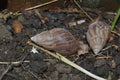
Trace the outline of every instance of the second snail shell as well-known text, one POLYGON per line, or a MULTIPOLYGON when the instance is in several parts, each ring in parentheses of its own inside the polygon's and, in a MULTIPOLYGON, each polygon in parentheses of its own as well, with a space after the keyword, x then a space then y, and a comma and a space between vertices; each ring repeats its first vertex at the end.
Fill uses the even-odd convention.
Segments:
POLYGON ((110 32, 110 28, 109 30, 110 26, 104 22, 100 21, 96 21, 94 22, 93 23, 89 25, 89 28, 87 32, 87 40, 90 46, 95 54, 98 54, 105 45, 108 39, 110 32))

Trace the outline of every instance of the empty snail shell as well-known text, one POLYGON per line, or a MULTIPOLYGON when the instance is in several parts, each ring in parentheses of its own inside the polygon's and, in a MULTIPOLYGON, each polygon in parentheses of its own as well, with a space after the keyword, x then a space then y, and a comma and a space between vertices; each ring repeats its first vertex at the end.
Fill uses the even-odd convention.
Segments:
POLYGON ((46 31, 44 31, 39 34, 35 35, 36 36, 30 37, 32 38, 30 39, 39 45, 47 49, 55 51, 61 53, 63 55, 69 55, 75 53, 77 51, 78 47, 77 45, 78 45, 76 40, 72 34, 70 32, 63 28, 56 28, 46 31))
POLYGON ((109 28, 110 26, 104 22, 100 21, 97 21, 93 22, 93 23, 89 25, 89 28, 87 32, 87 40, 90 46, 95 54, 98 54, 100 51, 105 45, 110 33, 110 29, 109 28))

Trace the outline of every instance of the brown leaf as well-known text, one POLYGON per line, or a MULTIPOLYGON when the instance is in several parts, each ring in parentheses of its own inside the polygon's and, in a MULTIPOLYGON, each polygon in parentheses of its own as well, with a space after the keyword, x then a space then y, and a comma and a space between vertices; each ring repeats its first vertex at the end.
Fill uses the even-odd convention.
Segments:
POLYGON ((16 21, 13 21, 12 26, 13 28, 16 33, 20 33, 22 31, 23 27, 23 26, 18 20, 14 20, 16 21))

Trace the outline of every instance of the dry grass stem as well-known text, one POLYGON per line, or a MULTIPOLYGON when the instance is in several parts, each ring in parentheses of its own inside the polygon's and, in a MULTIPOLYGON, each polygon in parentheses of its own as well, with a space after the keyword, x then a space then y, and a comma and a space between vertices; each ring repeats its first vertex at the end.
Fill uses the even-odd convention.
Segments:
POLYGON ((59 0, 54 0, 47 2, 36 6, 25 9, 26 10, 30 10, 38 8, 52 3, 57 1, 59 0))
POLYGON ((44 49, 44 48, 38 46, 30 41, 26 42, 30 45, 31 45, 41 50, 54 57, 62 61, 67 64, 68 64, 82 72, 91 77, 98 80, 107 80, 103 78, 91 73, 83 68, 79 66, 73 62, 69 60, 63 56, 58 53, 53 53, 49 51, 44 49))
POLYGON ((90 17, 84 9, 78 4, 76 0, 74 0, 74 2, 83 12, 93 23, 94 19, 93 21, 92 17, 90 17))
MULTIPOLYGON (((6 65, 11 64, 16 65, 21 63, 22 61, 17 61, 13 62, 0 62, 0 64, 6 65)), ((23 62, 24 63, 29 63, 31 61, 26 60, 24 61, 23 62)))

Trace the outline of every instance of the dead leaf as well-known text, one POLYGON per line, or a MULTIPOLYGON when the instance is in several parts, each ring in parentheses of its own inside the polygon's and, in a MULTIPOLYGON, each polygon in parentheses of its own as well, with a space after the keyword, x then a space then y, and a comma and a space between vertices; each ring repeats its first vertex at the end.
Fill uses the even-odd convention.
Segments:
POLYGON ((20 33, 22 31, 23 27, 23 26, 18 20, 14 20, 16 21, 13 21, 12 26, 13 28, 16 33, 20 33))

